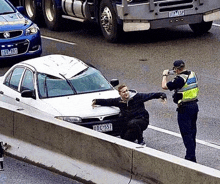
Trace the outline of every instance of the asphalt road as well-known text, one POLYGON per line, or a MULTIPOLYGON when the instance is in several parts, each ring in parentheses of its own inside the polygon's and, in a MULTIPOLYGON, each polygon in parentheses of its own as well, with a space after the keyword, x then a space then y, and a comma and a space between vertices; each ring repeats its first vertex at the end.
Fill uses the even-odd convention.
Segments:
MULTIPOLYGON (((126 33, 121 42, 115 44, 107 43, 96 25, 76 23, 71 22, 60 32, 52 32, 42 27, 41 28, 43 47, 43 55, 54 54, 63 54, 76 57, 95 66, 105 75, 108 80, 115 78, 119 79, 122 83, 126 83, 131 89, 135 89, 140 92, 144 92, 148 93, 162 91, 168 95, 168 102, 164 104, 157 100, 153 100, 146 103, 146 108, 150 114, 150 126, 144 133, 144 138, 148 147, 183 158, 185 155, 185 149, 179 131, 176 118, 176 106, 172 101, 172 92, 161 90, 162 73, 164 69, 171 69, 173 61, 177 59, 182 59, 186 61, 187 68, 196 72, 198 76, 200 92, 199 99, 199 108, 200 108, 197 126, 198 130, 197 137, 197 162, 203 165, 211 167, 220 170, 220 160, 218 155, 220 154, 220 137, 219 133, 220 127, 220 122, 219 111, 220 113, 219 99, 220 79, 219 81, 220 55, 220 21, 216 21, 210 32, 202 36, 194 36, 188 26, 182 26, 175 28, 130 33, 126 33)), ((8 67, 5 67, 0 69, 0 75, 4 74, 8 67)))
POLYGON ((0 171, 0 184, 83 184, 70 178, 63 176, 60 175, 42 168, 32 165, 16 159, 9 157, 6 156, 4 159, 4 171, 0 171))
POLYGON ((76 24, 70 25, 61 32, 52 32, 42 28, 43 41, 46 52, 42 54, 56 53, 69 55, 77 57, 97 67, 109 80, 113 78, 118 78, 122 83, 126 83, 130 88, 135 89, 140 92, 151 92, 164 91, 168 96, 167 104, 163 104, 159 101, 153 100, 146 103, 146 108, 150 114, 150 127, 144 132, 144 136, 147 146, 179 157, 184 158, 185 154, 185 149, 179 131, 176 118, 176 106, 172 101, 172 92, 161 90, 162 73, 164 69, 171 69, 174 60, 179 59, 185 60, 187 68, 196 72, 198 76, 200 92, 199 99, 199 107, 200 109, 197 126, 198 130, 197 137, 197 162, 216 169, 220 169, 220 160, 218 156, 220 152, 220 142, 219 129, 220 131, 219 116, 220 108, 219 103, 220 75, 218 69, 220 65, 220 43, 220 20, 214 23, 210 32, 202 36, 195 36, 187 25, 174 28, 130 33, 126 33, 120 43, 112 44, 105 41, 95 25, 87 24, 76 24), (63 43, 59 41, 51 40, 47 37, 51 37, 72 43, 63 43))

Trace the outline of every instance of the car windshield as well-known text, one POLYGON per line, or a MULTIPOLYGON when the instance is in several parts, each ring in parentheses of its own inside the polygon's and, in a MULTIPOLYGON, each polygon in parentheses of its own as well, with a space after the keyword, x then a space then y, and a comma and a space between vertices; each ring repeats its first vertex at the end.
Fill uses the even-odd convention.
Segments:
POLYGON ((50 75, 39 73, 38 74, 38 85, 39 97, 41 98, 45 98, 56 97, 72 95, 77 94, 87 93, 101 91, 112 89, 111 85, 108 82, 102 75, 99 71, 95 69, 90 67, 74 76, 70 79, 63 79, 62 75, 61 74, 61 78, 58 78, 50 75))
POLYGON ((13 13, 15 12, 13 8, 4 0, 0 0, 0 6, 1 4, 0 9, 0 15, 6 14, 13 13))

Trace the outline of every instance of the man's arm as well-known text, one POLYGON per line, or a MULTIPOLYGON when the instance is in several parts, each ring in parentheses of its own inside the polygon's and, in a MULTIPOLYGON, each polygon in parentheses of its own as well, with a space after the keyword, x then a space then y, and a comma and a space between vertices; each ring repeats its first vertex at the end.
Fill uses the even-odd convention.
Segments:
POLYGON ((163 72, 162 85, 162 89, 167 90, 168 90, 167 83, 167 79, 169 70, 164 70, 163 72))
POLYGON ((152 99, 159 99, 159 98, 163 100, 166 100, 167 98, 166 94, 161 92, 157 92, 159 93, 139 93, 140 97, 144 102, 148 101, 152 99))
POLYGON ((95 105, 108 106, 116 106, 117 108, 118 104, 118 98, 114 98, 110 99, 94 99, 92 102, 92 106, 94 109, 95 105))

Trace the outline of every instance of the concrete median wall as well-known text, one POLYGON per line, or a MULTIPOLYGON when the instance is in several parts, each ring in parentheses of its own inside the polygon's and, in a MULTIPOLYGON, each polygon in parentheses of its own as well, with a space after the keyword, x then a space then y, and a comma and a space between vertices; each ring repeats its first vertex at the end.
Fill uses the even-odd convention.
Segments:
POLYGON ((183 159, 148 148, 140 146, 136 144, 82 127, 55 119, 34 109, 23 109, 0 102, 0 140, 12 146, 6 152, 18 157, 29 160, 38 164, 54 169, 72 176, 96 183, 110 184, 139 183, 156 183, 173 184, 184 183, 188 184, 203 183, 220 183, 220 171, 187 161, 183 159))

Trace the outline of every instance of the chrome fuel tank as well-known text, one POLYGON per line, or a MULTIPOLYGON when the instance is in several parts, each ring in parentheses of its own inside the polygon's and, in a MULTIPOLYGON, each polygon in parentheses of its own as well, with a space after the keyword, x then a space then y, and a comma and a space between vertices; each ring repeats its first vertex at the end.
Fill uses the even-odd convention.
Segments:
POLYGON ((77 0, 62 0, 62 5, 63 13, 64 11, 66 15, 72 16, 80 18, 87 19, 88 12, 86 11, 87 1, 77 0))

